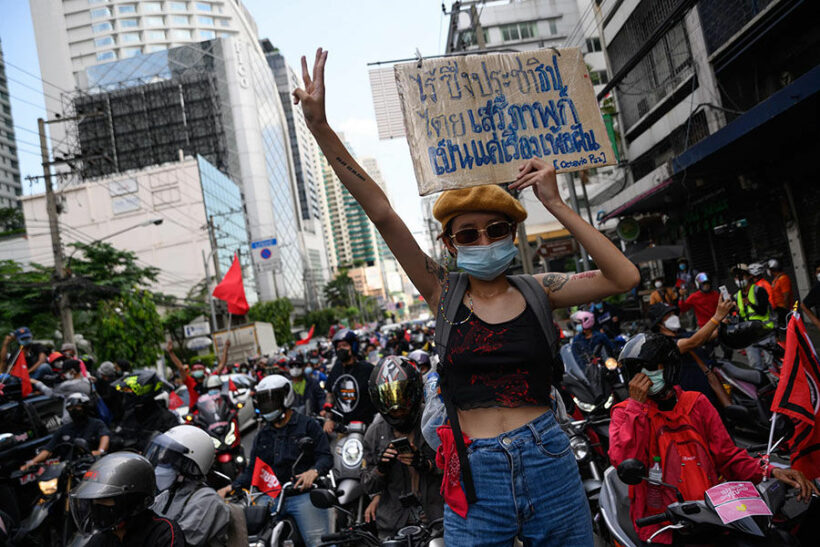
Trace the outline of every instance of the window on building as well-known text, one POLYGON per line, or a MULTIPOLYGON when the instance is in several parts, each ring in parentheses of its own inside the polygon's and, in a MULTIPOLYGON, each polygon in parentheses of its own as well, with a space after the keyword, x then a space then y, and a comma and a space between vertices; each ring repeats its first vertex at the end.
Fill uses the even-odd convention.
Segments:
POLYGON ((111 10, 106 7, 104 8, 96 8, 91 10, 91 19, 106 17, 111 17, 111 10))
POLYGON ((232 36, 232 33, 228 32, 222 32, 219 34, 220 38, 228 38, 232 36))
POLYGON ((191 30, 173 29, 171 32, 171 38, 174 40, 191 40, 191 30))
POLYGON ((133 57, 142 54, 142 48, 138 47, 128 47, 121 49, 121 56, 124 58, 133 57))
POLYGON ((598 37, 586 38, 586 48, 587 52, 595 52, 602 51, 600 40, 598 37))
POLYGON ((140 41, 140 34, 135 32, 125 33, 120 34, 120 43, 135 43, 140 41))
POLYGON ((229 27, 230 25, 230 20, 228 19, 220 19, 219 22, 221 26, 225 27, 229 27))
POLYGON ((213 8, 211 4, 210 3, 202 2, 196 2, 195 4, 197 10, 202 11, 211 12, 213 8))
POLYGON ((115 52, 111 51, 105 51, 97 54, 96 59, 99 61, 103 61, 116 59, 116 55, 115 52))
POLYGON ((103 22, 105 23, 100 23, 92 25, 92 31, 96 33, 101 32, 111 31, 112 30, 112 26, 110 22, 103 22))
POLYGON ((554 35, 553 36, 558 34, 558 21, 561 19, 559 18, 548 19, 548 23, 550 35, 554 35))
MULTIPOLYGON (((460 47, 467 47, 471 46, 478 45, 477 37, 475 31, 471 29, 463 31, 459 35, 459 43, 460 47)), ((485 44, 489 42, 489 34, 488 29, 484 28, 483 31, 483 35, 485 44)))
POLYGON ((519 23, 500 26, 503 41, 514 41, 534 38, 537 34, 535 22, 526 22, 522 23, 519 23))
POLYGON ((207 25, 212 26, 214 25, 214 21, 213 17, 207 16, 198 16, 198 21, 200 25, 207 25))
POLYGON ((143 25, 151 27, 160 27, 164 25, 163 17, 159 16, 150 16, 146 17, 143 17, 143 25))
POLYGON ((92 5, 97 4, 108 2, 108 0, 88 0, 88 3, 92 5))
POLYGON ((115 42, 111 36, 105 36, 107 37, 98 38, 94 40, 95 46, 99 47, 111 45, 115 42))
POLYGON ((118 13, 123 14, 127 14, 136 13, 136 6, 133 4, 125 4, 118 6, 118 13))
POLYGON ((140 4, 142 13, 157 13, 162 11, 162 7, 160 2, 143 2, 140 4))
POLYGON ((216 35, 215 31, 209 30, 200 30, 199 33, 200 37, 204 39, 213 39, 217 36, 216 35))
POLYGON ((187 16, 173 15, 171 19, 174 25, 188 25, 189 23, 189 17, 187 16))
POLYGON ((161 40, 166 40, 166 34, 164 30, 152 30, 146 32, 146 39, 154 41, 161 40))
POLYGON ((590 71, 590 79, 593 85, 599 85, 608 83, 608 76, 606 70, 599 71, 590 71))
POLYGON ((187 11, 187 6, 186 2, 174 1, 172 1, 167 3, 169 9, 173 11, 187 11))
POLYGON ((151 53, 164 50, 167 49, 167 46, 162 44, 152 44, 151 45, 147 45, 144 49, 145 53, 151 53))
POLYGON ((119 20, 119 26, 121 29, 126 28, 134 28, 138 27, 138 20, 136 19, 121 19, 123 20, 119 20))

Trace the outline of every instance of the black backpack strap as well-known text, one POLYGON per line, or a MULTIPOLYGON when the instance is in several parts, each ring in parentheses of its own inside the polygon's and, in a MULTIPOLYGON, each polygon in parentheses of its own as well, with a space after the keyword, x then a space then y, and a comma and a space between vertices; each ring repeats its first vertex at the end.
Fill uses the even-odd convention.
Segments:
POLYGON ((558 357, 558 336, 552 316, 552 310, 548 295, 534 277, 529 274, 507 276, 510 283, 521 293, 528 305, 534 312, 549 345, 553 365, 553 383, 558 384, 562 381, 563 368, 558 357))

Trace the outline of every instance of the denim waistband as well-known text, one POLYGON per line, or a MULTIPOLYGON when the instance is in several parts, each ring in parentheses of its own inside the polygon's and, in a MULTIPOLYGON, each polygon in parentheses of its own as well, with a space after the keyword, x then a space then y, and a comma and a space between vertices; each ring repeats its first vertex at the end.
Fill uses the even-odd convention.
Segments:
POLYGON ((503 433, 497 437, 485 438, 471 439, 471 443, 467 449, 472 452, 478 450, 502 450, 534 440, 538 443, 542 436, 548 431, 553 428, 558 427, 553 411, 550 409, 531 421, 513 430, 503 433))

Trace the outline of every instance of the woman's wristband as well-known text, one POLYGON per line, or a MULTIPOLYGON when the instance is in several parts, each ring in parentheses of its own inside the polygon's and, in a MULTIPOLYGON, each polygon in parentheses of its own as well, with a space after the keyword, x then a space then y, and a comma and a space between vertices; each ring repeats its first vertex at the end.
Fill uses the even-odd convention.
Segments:
POLYGON ((711 322, 715 324, 715 326, 719 327, 720 326, 720 322, 713 317, 712 317, 708 320, 711 322))

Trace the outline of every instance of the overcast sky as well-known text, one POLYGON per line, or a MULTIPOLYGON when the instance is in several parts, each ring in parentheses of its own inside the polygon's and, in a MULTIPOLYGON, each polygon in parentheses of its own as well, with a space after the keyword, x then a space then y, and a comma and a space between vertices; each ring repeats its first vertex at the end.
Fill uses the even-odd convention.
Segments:
MULTIPOLYGON (((245 0, 245 4, 256 20, 260 38, 267 38, 282 51, 289 63, 298 71, 300 56, 304 54, 311 60, 318 46, 330 50, 326 71, 328 119, 335 130, 344 132, 358 157, 372 156, 377 159, 394 205, 423 245, 420 203, 406 140, 378 141, 366 63, 412 57, 417 47, 424 56, 443 53, 447 21, 441 10, 441 1, 435 0, 245 0)), ((42 192, 42 184, 25 182, 25 176, 41 174, 36 119, 44 115, 43 92, 29 6, 26 0, 0 0, 0 30, 17 139, 24 194, 42 192)), ((46 93, 57 95, 59 91, 46 84, 46 93)))

